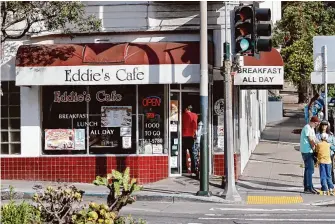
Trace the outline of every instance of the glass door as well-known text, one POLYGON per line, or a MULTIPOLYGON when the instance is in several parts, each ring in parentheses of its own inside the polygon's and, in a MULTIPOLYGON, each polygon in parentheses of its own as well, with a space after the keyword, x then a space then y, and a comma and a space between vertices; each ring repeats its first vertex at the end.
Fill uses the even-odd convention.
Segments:
POLYGON ((170 95, 170 101, 169 122, 169 128, 170 150, 169 157, 170 163, 169 161, 170 167, 170 176, 179 175, 181 175, 181 140, 180 142, 181 136, 181 96, 180 92, 172 92, 171 90, 170 95))

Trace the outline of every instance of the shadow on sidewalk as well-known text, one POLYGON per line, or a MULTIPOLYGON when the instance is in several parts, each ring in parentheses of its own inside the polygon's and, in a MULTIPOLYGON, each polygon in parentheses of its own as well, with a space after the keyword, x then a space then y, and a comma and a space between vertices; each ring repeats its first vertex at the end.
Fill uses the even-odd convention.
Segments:
MULTIPOLYGON (((282 164, 291 165, 301 165, 301 163, 297 162, 291 162, 293 161, 289 162, 281 162, 269 160, 265 160, 259 159, 250 158, 249 161, 261 162, 266 163, 282 164)), ((280 160, 279 159, 277 160, 282 161, 284 160, 280 160)))
MULTIPOLYGON (((281 176, 285 176, 299 178, 303 178, 303 175, 289 174, 284 174, 280 173, 279 175, 281 176)), ((318 180, 321 178, 314 176, 313 175, 313 179, 318 179, 318 180)))
POLYGON ((292 193, 302 193, 302 191, 298 190, 293 190, 277 189, 271 188, 271 189, 255 187, 242 183, 237 183, 236 185, 243 188, 247 190, 260 191, 266 191, 264 190, 271 192, 275 192, 292 193))
POLYGON ((300 134, 295 131, 297 129, 303 128, 305 124, 304 115, 302 111, 293 111, 295 112, 285 114, 287 115, 287 116, 283 118, 283 120, 279 122, 276 122, 268 124, 267 125, 264 131, 262 132, 261 137, 262 140, 277 141, 285 142, 298 143, 300 142, 300 134))
MULTIPOLYGON (((145 188, 141 191, 150 192, 160 193, 173 194, 184 194, 195 193, 199 190, 200 186, 200 180, 195 177, 187 176, 181 176, 183 177, 170 178, 165 180, 165 182, 158 182, 150 184, 149 185, 143 187, 145 188)), ((221 177, 217 177, 216 179, 212 177, 209 182, 209 186, 212 187, 212 190, 217 191, 222 191, 223 187, 221 185, 221 177)))

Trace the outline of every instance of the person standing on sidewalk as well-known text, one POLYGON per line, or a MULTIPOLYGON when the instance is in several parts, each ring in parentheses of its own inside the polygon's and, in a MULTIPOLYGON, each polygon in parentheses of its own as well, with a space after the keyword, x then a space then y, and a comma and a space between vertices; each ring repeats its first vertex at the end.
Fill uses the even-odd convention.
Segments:
POLYGON ((313 116, 310 120, 309 124, 306 124, 302 130, 300 138, 300 149, 304 163, 304 183, 303 181, 304 187, 304 192, 307 193, 317 194, 317 191, 314 189, 313 184, 312 177, 314 173, 314 157, 313 153, 315 148, 316 142, 316 137, 314 129, 318 126, 319 122, 320 122, 317 116, 313 116))
POLYGON ((331 175, 331 169, 330 148, 330 144, 327 142, 328 138, 328 134, 326 133, 322 133, 321 136, 321 142, 319 142, 316 146, 316 150, 318 159, 320 175, 321 189, 323 195, 328 195, 328 190, 330 194, 330 195, 334 196, 334 186, 332 182, 331 175))
POLYGON ((320 96, 317 92, 316 95, 311 99, 309 104, 306 105, 304 109, 305 113, 305 119, 307 124, 312 116, 317 116, 322 119, 323 119, 324 116, 326 112, 325 113, 324 98, 324 93, 320 96))
POLYGON ((331 153, 330 151, 331 159, 331 173, 333 185, 334 183, 335 185, 334 168, 333 164, 335 153, 335 138, 333 134, 330 130, 330 125, 328 121, 327 120, 323 120, 320 124, 318 130, 316 134, 316 137, 319 142, 321 142, 321 134, 324 133, 328 134, 328 137, 327 142, 330 143, 330 147, 331 153))
POLYGON ((187 151, 188 149, 191 156, 191 173, 196 174, 196 169, 195 164, 196 164, 194 155, 193 150, 194 139, 196 134, 197 128, 198 117, 197 114, 193 113, 192 110, 193 107, 190 105, 186 107, 182 116, 182 145, 183 149, 182 150, 183 170, 187 170, 187 165, 186 157, 187 151))

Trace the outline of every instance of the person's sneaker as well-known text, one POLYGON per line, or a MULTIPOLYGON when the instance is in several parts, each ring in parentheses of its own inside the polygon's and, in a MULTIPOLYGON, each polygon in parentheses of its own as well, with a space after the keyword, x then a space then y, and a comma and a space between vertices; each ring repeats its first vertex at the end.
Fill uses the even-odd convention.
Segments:
POLYGON ((321 191, 320 194, 323 195, 327 196, 328 195, 328 191, 321 191))
POLYGON ((330 196, 334 196, 334 190, 330 190, 329 193, 330 196))
POLYGON ((313 189, 308 189, 304 190, 304 193, 309 194, 318 194, 316 193, 318 192, 313 189))

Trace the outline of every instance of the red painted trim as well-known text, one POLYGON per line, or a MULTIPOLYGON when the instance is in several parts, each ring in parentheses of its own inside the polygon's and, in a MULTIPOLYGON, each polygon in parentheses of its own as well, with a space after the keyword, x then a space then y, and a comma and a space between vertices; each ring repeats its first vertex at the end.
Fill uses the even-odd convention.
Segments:
MULTIPOLYGON (((200 42, 156 42, 154 43, 99 43, 77 44, 36 45, 23 45, 18 48, 16 59, 16 66, 21 67, 34 67, 57 66, 106 65, 114 65, 118 64, 131 65, 144 65, 167 64, 200 64, 200 42)), ((209 43, 209 64, 213 64, 213 48, 211 43, 209 43)))
POLYGON ((244 56, 244 66, 284 66, 284 63, 282 58, 279 52, 274 48, 273 47, 271 52, 261 52, 260 54, 260 58, 259 60, 254 57, 248 56, 244 56))

